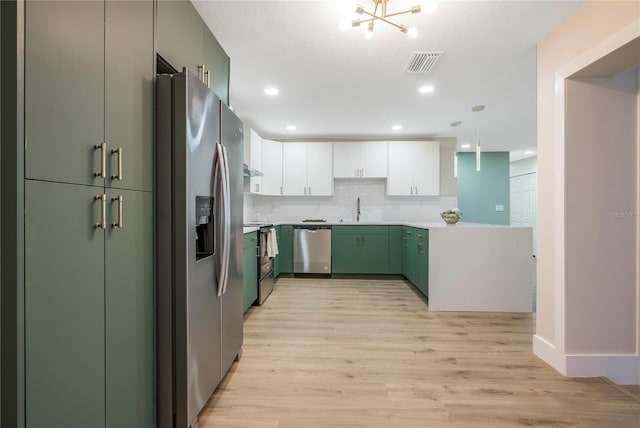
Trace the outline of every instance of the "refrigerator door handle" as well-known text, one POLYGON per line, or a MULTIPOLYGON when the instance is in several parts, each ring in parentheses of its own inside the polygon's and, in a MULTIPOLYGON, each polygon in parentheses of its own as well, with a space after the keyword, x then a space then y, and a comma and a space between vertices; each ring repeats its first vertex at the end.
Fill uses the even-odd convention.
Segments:
POLYGON ((214 193, 220 205, 220 218, 215 219, 215 222, 218 227, 220 239, 214 239, 214 254, 219 255, 220 264, 215 263, 215 267, 217 283, 217 296, 220 297, 223 293, 225 245, 224 238, 225 231, 223 230, 224 204, 225 206, 224 197, 224 169, 221 145, 217 142, 214 163, 214 193), (216 242, 219 241, 221 248, 219 254, 216 242))
POLYGON ((229 166, 227 152, 226 148, 221 144, 223 157, 224 173, 223 185, 224 187, 224 226, 225 230, 224 239, 224 280, 222 290, 223 295, 226 291, 228 282, 230 262, 231 230, 231 211, 229 171, 229 166))
POLYGON ((216 159, 215 164, 216 168, 214 186, 216 192, 220 191, 220 202, 221 206, 220 215, 222 217, 215 222, 220 226, 221 235, 220 242, 221 244, 220 265, 218 269, 218 284, 217 293, 218 297, 222 296, 225 292, 228 278, 229 263, 230 257, 230 225, 231 221, 230 216, 230 192, 228 168, 226 150, 221 143, 216 143, 216 159))

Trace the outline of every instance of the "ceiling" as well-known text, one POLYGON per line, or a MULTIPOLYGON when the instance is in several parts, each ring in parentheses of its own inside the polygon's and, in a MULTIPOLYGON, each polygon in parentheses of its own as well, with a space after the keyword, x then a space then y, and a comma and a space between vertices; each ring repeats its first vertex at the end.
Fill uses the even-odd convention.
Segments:
MULTIPOLYGON (((470 142, 472 151, 479 131, 483 151, 510 151, 512 159, 527 157, 524 151, 536 151, 536 43, 578 8, 582 1, 439 1, 436 12, 397 16, 394 21, 418 28, 419 36, 413 39, 384 23, 377 23, 371 40, 365 40, 363 27, 340 31, 339 22, 357 18, 352 1, 191 1, 231 59, 230 102, 241 119, 265 138, 288 140, 316 138, 329 139, 384 139, 442 137, 457 137, 459 146, 470 142), (408 74, 403 72, 413 51, 445 51, 444 55, 429 74, 408 74), (427 95, 417 92, 422 85, 433 85, 436 89, 427 95), (277 96, 266 95, 263 90, 270 85, 280 90, 277 96), (471 112, 471 106, 485 104, 487 109, 478 113, 471 112), (392 130, 392 125, 403 125, 401 130, 392 130), (455 120, 463 123, 457 127, 450 126, 455 120), (296 130, 287 130, 286 125, 296 125, 296 130)), ((389 0, 389 12, 403 10, 424 1, 389 0)), ((362 0, 361 4, 371 11, 373 1, 362 0)))

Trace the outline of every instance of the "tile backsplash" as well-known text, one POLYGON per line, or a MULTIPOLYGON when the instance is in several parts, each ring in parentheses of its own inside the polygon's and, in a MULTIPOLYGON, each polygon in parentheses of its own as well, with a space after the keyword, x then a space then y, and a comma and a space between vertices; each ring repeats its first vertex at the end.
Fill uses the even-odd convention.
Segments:
POLYGON ((244 194, 244 221, 300 221, 304 219, 324 219, 331 222, 346 221, 356 221, 356 201, 359 196, 361 205, 361 221, 441 221, 440 212, 457 206, 457 196, 386 196, 386 179, 357 179, 334 179, 334 195, 325 197, 306 196, 267 196, 244 194))

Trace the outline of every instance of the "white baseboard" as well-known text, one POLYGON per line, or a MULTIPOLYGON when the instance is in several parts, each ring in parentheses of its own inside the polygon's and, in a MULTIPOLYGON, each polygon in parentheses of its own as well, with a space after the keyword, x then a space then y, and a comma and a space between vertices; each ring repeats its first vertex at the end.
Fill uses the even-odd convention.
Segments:
POLYGON ((603 376, 620 385, 640 385, 640 356, 636 355, 566 355, 566 376, 573 377, 596 377, 603 376))
POLYGON ((563 356, 559 354, 559 352, 555 346, 543 338, 537 335, 533 335, 532 349, 534 354, 562 374, 565 375, 565 362, 563 356))

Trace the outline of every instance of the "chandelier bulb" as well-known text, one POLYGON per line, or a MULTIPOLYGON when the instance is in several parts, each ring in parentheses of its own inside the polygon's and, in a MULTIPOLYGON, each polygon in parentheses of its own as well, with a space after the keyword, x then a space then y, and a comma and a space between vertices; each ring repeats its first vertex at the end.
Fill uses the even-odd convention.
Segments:
POLYGON ((358 4, 356 6, 355 13, 362 14, 363 14, 365 9, 364 8, 362 5, 358 4))
POLYGON ((415 27, 411 27, 410 29, 409 27, 407 34, 409 38, 415 38, 418 36, 418 32, 416 28, 415 27))
POLYGON ((371 22, 369 22, 367 30, 369 32, 373 32, 374 28, 374 24, 372 20, 371 22))

